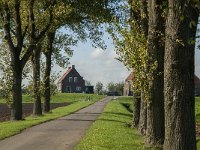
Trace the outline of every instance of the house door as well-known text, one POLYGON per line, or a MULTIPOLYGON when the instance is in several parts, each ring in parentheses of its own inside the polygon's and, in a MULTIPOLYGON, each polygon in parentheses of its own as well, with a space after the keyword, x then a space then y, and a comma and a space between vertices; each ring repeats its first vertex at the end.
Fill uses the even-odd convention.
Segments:
POLYGON ((69 93, 71 93, 71 87, 69 86, 66 87, 66 92, 69 93))

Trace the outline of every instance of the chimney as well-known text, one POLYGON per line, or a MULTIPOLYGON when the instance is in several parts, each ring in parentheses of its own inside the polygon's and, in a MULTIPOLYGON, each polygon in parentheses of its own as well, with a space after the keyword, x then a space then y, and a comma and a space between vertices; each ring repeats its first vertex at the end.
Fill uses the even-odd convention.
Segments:
POLYGON ((72 68, 75 68, 75 65, 72 65, 72 68))

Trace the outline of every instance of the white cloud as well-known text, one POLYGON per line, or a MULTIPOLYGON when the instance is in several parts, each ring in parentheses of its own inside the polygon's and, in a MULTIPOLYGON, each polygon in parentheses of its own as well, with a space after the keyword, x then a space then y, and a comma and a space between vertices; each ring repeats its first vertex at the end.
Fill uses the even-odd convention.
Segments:
POLYGON ((90 58, 94 59, 99 58, 102 56, 104 51, 100 48, 96 48, 90 55, 90 58))
POLYGON ((111 49, 104 51, 98 48, 93 50, 92 51, 88 56, 90 57, 85 58, 86 54, 85 53, 84 58, 74 61, 74 59, 71 63, 76 65, 77 71, 83 76, 85 80, 89 80, 94 85, 99 81, 103 83, 105 87, 110 82, 120 82, 125 80, 125 79, 129 74, 130 73, 123 64, 115 59, 117 56, 114 50, 112 49, 111 49))

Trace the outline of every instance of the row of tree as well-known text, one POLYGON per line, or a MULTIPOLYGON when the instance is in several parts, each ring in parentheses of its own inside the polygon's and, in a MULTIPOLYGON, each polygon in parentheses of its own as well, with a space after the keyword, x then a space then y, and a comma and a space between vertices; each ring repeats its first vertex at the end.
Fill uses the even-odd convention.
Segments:
POLYGON ((111 82, 110 82, 106 85, 106 89, 103 88, 103 83, 99 81, 99 82, 96 83, 95 88, 95 93, 100 94, 105 94, 105 95, 109 93, 110 92, 117 92, 117 95, 121 95, 122 97, 123 93, 124 83, 122 82, 117 83, 111 82))
POLYGON ((142 135, 145 135, 147 144, 154 145, 162 145, 164 150, 193 150, 197 149, 196 146, 194 102, 194 58, 195 38, 198 20, 200 6, 198 1, 176 0, 166 0, 162 1, 156 0, 129 0, 127 4, 122 6, 121 9, 127 14, 120 18, 116 18, 116 22, 109 29, 115 43, 117 53, 120 57, 118 58, 129 68, 133 68, 134 84, 133 82, 134 92, 134 105, 133 122, 132 126, 137 127, 142 135))
POLYGON ((70 46, 75 45, 78 40, 85 41, 88 37, 92 40, 94 45, 105 48, 105 44, 101 41, 102 29, 101 24, 110 20, 111 20, 114 9, 114 5, 110 5, 118 2, 111 0, 100 0, 97 2, 90 2, 90 0, 85 0, 81 1, 77 0, 72 1, 70 0, 46 0, 42 1, 38 0, 31 0, 27 1, 21 0, 0 0, 0 12, 1 50, 1 60, 6 60, 1 65, 4 77, 2 79, 7 86, 9 100, 11 103, 11 120, 22 120, 22 79, 27 69, 30 70, 30 64, 32 69, 33 101, 34 102, 33 115, 42 115, 41 98, 41 94, 44 98, 43 111, 47 113, 50 109, 50 81, 51 69, 53 60, 59 64, 65 64, 69 60, 61 55, 60 51, 64 50, 67 54, 71 53, 70 46), (42 81, 43 89, 41 89, 41 57, 45 58, 44 64, 42 81), (59 28, 65 28, 70 34, 59 33, 59 28))
POLYGON ((91 39, 96 46, 105 47, 101 40, 102 31, 101 24, 110 21, 115 22, 109 24, 108 29, 112 36, 116 46, 117 52, 120 56, 119 60, 123 61, 126 66, 133 69, 134 79, 134 92, 135 97, 134 104, 133 126, 137 127, 142 134, 146 136, 148 144, 164 144, 163 149, 181 150, 196 149, 195 125, 194 106, 194 50, 195 36, 199 11, 199 1, 195 0, 190 1, 186 0, 165 0, 161 1, 155 0, 121 0, 120 3, 116 0, 100 0, 93 2, 89 0, 43 0, 31 0, 27 1, 21 0, 0 0, 0 14, 1 48, 1 59, 6 61, 2 65, 10 64, 10 69, 2 67, 3 72, 7 75, 4 79, 10 83, 8 88, 11 100, 11 120, 22 120, 22 80, 27 62, 30 61, 32 66, 33 80, 33 96, 34 102, 33 115, 42 115, 41 100, 41 90, 44 97, 44 111, 48 112, 50 108, 50 76, 53 57, 56 62, 61 63, 67 60, 59 52, 60 48, 70 52, 69 46, 75 44, 79 40, 85 41, 87 37, 91 39), (45 57, 45 66, 43 80, 44 90, 40 89, 41 82, 40 63, 41 56, 45 57), (72 35, 59 36, 58 31, 62 26, 71 32, 72 35), (113 17, 113 12, 118 17, 113 17), (9 57, 4 57, 7 53, 9 57), (118 8, 117 12, 114 8, 118 8))

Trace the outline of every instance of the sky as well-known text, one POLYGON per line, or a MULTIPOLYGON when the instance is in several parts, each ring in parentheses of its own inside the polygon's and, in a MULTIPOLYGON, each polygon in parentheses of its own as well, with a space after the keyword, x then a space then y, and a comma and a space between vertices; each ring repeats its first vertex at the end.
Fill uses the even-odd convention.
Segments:
MULTIPOLYGON (((99 81, 103 83, 104 87, 110 82, 112 82, 116 83, 124 81, 129 74, 130 72, 122 63, 115 59, 117 56, 114 50, 114 46, 111 37, 110 39, 107 33, 103 38, 106 42, 107 48, 106 50, 101 50, 103 49, 99 48, 92 47, 92 44, 90 40, 84 43, 80 43, 75 47, 73 47, 74 51, 74 52, 73 56, 69 59, 70 65, 68 66, 75 65, 76 69, 79 73, 85 80, 90 81, 92 85, 97 85, 95 84, 99 81)), ((57 70, 61 71, 60 74, 61 76, 68 69, 66 68, 61 68, 57 67, 57 70)))
MULTIPOLYGON (((200 39, 198 39, 200 38, 196 39, 196 43, 195 54, 195 73, 200 79, 200 49, 197 48, 197 45, 200 45, 200 39)), ((200 36, 200 31, 199 33, 200 25, 199 23, 197 27, 198 28, 197 31, 197 37, 200 36)))
POLYGON ((195 73, 200 79, 200 50, 196 48, 195 53, 195 73))
MULTIPOLYGON (((68 66, 75 65, 76 69, 79 73, 85 80, 90 81, 92 85, 96 85, 97 82, 102 82, 105 88, 108 83, 112 82, 116 83, 124 81, 130 73, 130 72, 122 63, 115 59, 117 56, 114 49, 115 49, 112 40, 109 36, 106 32, 103 38, 105 40, 107 47, 106 51, 99 48, 96 48, 92 47, 92 43, 88 39, 88 41, 84 43, 80 43, 75 47, 73 47, 74 51, 74 52, 73 56, 69 59, 70 65, 68 66)), ((195 73, 199 78, 200 76, 200 51, 196 47, 195 54, 195 73)), ((61 68, 57 66, 55 70, 60 71, 60 76, 62 76, 67 69, 68 68, 61 68)))

